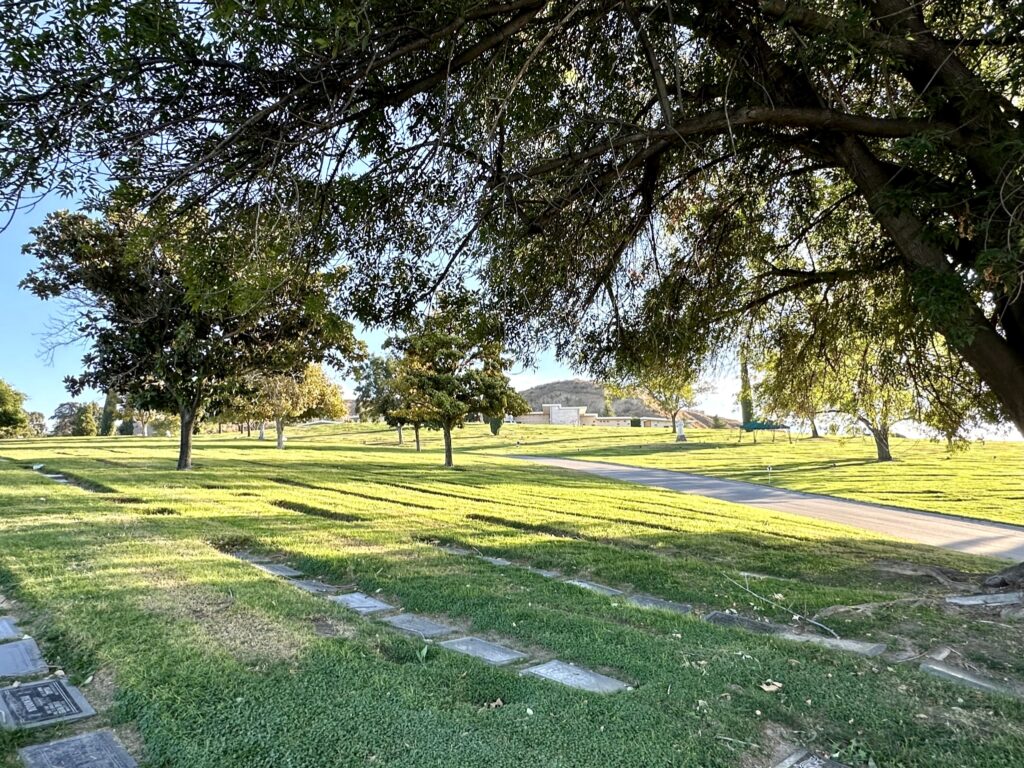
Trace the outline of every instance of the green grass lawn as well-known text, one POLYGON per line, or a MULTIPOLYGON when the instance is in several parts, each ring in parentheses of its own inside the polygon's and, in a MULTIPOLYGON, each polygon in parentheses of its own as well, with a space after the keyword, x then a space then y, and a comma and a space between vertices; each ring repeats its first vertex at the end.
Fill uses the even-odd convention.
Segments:
MULTIPOLYGON (((815 439, 795 435, 791 444, 782 433, 772 442, 771 436, 761 435, 756 446, 749 434, 737 443, 738 430, 688 430, 688 443, 676 443, 669 430, 518 425, 507 425, 489 446, 497 451, 588 459, 704 474, 759 483, 770 483, 785 488, 956 515, 1024 524, 1024 442, 989 441, 972 444, 968 449, 949 453, 942 442, 897 438, 892 439, 893 462, 877 463, 873 441, 868 437, 830 437, 815 439)), ((486 447, 487 439, 478 434, 472 442, 486 447)))
MULTIPOLYGON (((750 589, 807 616, 829 606, 879 603, 873 610, 837 613, 825 621, 845 637, 885 641, 891 649, 921 654, 939 643, 997 674, 1024 679, 1022 622, 943 606, 938 582, 878 571, 879 560, 911 561, 982 573, 997 567, 992 561, 887 540, 873 534, 802 518, 538 467, 488 452, 513 449, 528 431, 511 429, 496 441, 476 426, 456 435, 456 471, 440 468, 439 441, 432 436, 423 454, 394 446, 393 433, 357 425, 293 431, 287 450, 233 435, 197 437, 194 472, 175 473, 173 440, 132 438, 74 438, 0 443, 0 540, 0 589, 23 626, 101 709, 101 717, 79 728, 111 723, 150 767, 245 768, 349 766, 766 766, 781 741, 825 750, 856 767, 1010 766, 1024 762, 1024 703, 953 686, 920 674, 916 660, 868 659, 711 625, 697 618, 641 609, 530 573, 442 552, 439 541, 695 605, 698 613, 726 608, 787 622, 790 613, 765 604, 729 581, 751 571, 769 577, 749 580, 750 589), (429 646, 297 589, 225 553, 238 548, 275 555, 313 576, 378 595, 406 609, 444 618, 481 636, 592 668, 629 682, 636 690, 606 697, 581 693, 429 646), (38 461, 95 489, 56 485, 25 466, 38 461), (758 687, 770 678, 784 686, 772 694, 758 687)), ((61 726, 44 732, 0 734, 0 759, 14 766, 14 748, 75 730, 61 726)), ((532 432, 531 450, 571 450, 557 432, 532 432)))

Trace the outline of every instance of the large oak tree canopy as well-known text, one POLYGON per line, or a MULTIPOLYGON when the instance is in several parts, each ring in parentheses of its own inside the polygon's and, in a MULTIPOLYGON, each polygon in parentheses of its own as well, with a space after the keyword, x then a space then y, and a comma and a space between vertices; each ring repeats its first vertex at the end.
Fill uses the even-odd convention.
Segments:
POLYGON ((1024 302, 1021 291, 1024 201, 1024 9, 1010 1, 704 0, 685 2, 374 0, 350 3, 42 0, 4 6, 0 94, 0 172, 9 209, 41 189, 87 190, 99 169, 173 191, 175 198, 226 211, 272 200, 318 212, 365 288, 353 309, 368 320, 392 315, 459 269, 475 269, 524 330, 598 366, 614 355, 636 363, 704 355, 732 333, 737 318, 777 309, 788 300, 828 300, 830 287, 882 277, 906 287, 903 310, 915 325, 942 333, 999 398, 1008 416, 1024 430, 1024 302), (831 225, 834 238, 814 238, 831 225))

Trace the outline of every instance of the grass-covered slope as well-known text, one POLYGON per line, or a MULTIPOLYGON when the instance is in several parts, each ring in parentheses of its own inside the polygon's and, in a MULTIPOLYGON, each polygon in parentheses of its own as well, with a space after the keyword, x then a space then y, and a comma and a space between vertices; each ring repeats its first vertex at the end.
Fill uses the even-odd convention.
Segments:
MULTIPOLYGON (((689 430, 687 443, 676 443, 667 430, 583 427, 579 428, 507 425, 490 445, 498 451, 579 458, 683 471, 761 483, 770 483, 785 488, 944 513, 1024 525, 1024 442, 987 441, 950 453, 941 442, 899 438, 892 439, 893 462, 877 463, 873 442, 869 437, 828 437, 816 439, 795 435, 791 444, 783 433, 774 438, 761 434, 756 445, 748 433, 738 442, 738 430, 689 430)), ((482 437, 471 442, 486 444, 482 437)))
MULTIPOLYGON (((527 572, 445 553, 433 543, 444 542, 693 604, 701 611, 729 608, 786 622, 789 617, 730 582, 746 570, 771 577, 748 582, 752 590, 805 615, 829 606, 878 603, 872 611, 839 612, 826 620, 845 636, 886 641, 891 648, 921 653, 939 642, 998 673, 1024 678, 1021 623, 947 608, 938 600, 906 601, 943 591, 936 582, 879 572, 878 561, 909 560, 981 573, 994 567, 989 561, 908 545, 812 520, 544 469, 482 452, 494 439, 475 429, 458 434, 456 471, 445 471, 433 446, 422 454, 393 446, 393 433, 358 426, 294 432, 286 450, 233 436, 198 438, 193 473, 173 472, 174 441, 133 437, 0 442, 0 544, 0 590, 49 658, 105 710, 102 717, 133 737, 148 766, 203 768, 320 768, 326 766, 763 766, 781 741, 827 750, 853 766, 995 766, 1024 762, 1024 703, 958 688, 921 676, 914 662, 866 659, 713 626, 697 618, 641 609, 527 572), (224 553, 239 547, 280 556, 306 573, 372 593, 410 610, 443 617, 477 634, 612 674, 636 688, 610 698, 588 695, 430 647, 303 592, 224 553), (56 484, 24 466, 37 462, 91 484, 100 492, 56 484), (770 678, 784 687, 771 693, 759 686, 770 678)), ((13 747, 66 732, 0 734, 0 754, 13 766, 13 747)))

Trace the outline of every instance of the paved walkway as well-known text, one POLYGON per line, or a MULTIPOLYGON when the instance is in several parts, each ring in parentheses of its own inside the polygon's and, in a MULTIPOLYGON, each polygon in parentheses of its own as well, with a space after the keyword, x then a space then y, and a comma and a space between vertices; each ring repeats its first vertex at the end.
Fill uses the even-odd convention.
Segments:
POLYGON ((611 463, 531 456, 517 456, 517 458, 546 465, 593 474, 606 478, 635 483, 834 522, 928 545, 943 547, 971 554, 984 555, 1016 561, 1024 561, 1024 528, 1002 523, 979 521, 948 515, 912 510, 776 488, 747 482, 721 479, 675 471, 629 466, 611 463))

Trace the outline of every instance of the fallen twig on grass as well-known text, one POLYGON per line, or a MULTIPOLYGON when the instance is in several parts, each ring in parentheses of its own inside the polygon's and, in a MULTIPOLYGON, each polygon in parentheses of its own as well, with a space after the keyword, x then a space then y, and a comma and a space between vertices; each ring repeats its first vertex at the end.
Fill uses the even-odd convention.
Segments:
POLYGON ((787 611, 795 620, 801 621, 805 621, 830 633, 834 638, 839 639, 840 637, 833 629, 809 617, 804 616, 794 611, 790 608, 774 601, 755 592, 748 587, 731 578, 727 574, 722 573, 723 577, 730 582, 754 597, 776 608, 787 611))

